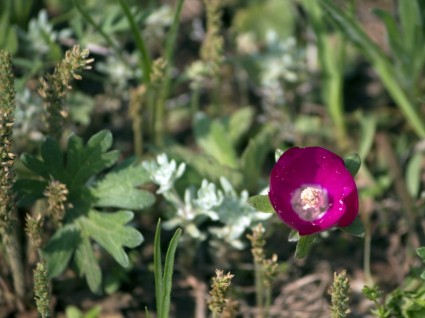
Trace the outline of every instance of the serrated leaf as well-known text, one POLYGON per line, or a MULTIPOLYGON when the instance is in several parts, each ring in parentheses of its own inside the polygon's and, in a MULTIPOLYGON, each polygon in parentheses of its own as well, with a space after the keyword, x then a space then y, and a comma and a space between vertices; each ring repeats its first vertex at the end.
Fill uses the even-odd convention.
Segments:
POLYGON ((212 120, 204 114, 200 113, 195 117, 194 124, 194 132, 197 144, 208 154, 215 158, 220 163, 233 168, 237 167, 236 153, 224 127, 224 126, 219 120, 212 120))
POLYGON ((339 229, 345 232, 354 236, 360 237, 364 237, 365 230, 364 229, 363 223, 361 221, 359 217, 356 217, 352 224, 346 227, 339 227, 339 229))
POLYGON ((356 175, 360 168, 361 164, 361 159, 358 154, 352 154, 350 155, 345 157, 344 160, 344 164, 347 169, 353 177, 356 175))
POLYGON ((308 235, 304 236, 300 236, 299 240, 298 240, 295 253, 295 257, 296 259, 300 259, 305 258, 308 254, 309 251, 315 240, 316 236, 317 235, 308 235))
POLYGON ((100 147, 101 152, 105 152, 111 148, 113 141, 112 133, 108 130, 102 130, 94 135, 88 140, 87 144, 87 148, 90 149, 97 149, 100 147))
POLYGON ((242 154, 241 163, 243 175, 245 176, 244 187, 250 191, 256 190, 259 177, 262 170, 262 167, 267 154, 270 150, 272 146, 273 135, 275 134, 276 130, 273 126, 267 125, 266 124, 265 128, 252 139, 250 141, 247 147, 242 154))
POLYGON ((41 148, 41 154, 44 164, 49 170, 49 174, 55 179, 61 182, 65 183, 68 181, 66 173, 64 168, 63 157, 59 145, 56 140, 52 139, 53 138, 48 137, 42 145, 41 148))
POLYGON ((80 234, 77 229, 73 226, 64 226, 56 231, 56 232, 48 242, 45 247, 43 251, 43 255, 45 256, 46 260, 47 271, 50 277, 55 277, 61 274, 68 264, 75 249, 79 242, 80 234))
POLYGON ((248 204, 252 206, 255 210, 262 212, 270 213, 274 213, 275 211, 273 207, 270 202, 268 195, 254 195, 248 199, 248 204))
POLYGON ((143 209, 152 205, 155 201, 155 197, 149 192, 134 188, 149 181, 148 173, 139 165, 133 165, 115 172, 114 171, 109 173, 100 181, 94 186, 91 192, 97 198, 96 202, 96 206, 101 207, 113 207, 125 209, 143 209))
POLYGON ((44 197, 43 193, 48 183, 42 180, 26 179, 20 179, 15 182, 13 187, 18 195, 18 206, 24 206, 29 205, 33 203, 37 200, 44 197))
POLYGON ((77 172, 80 167, 81 163, 83 150, 84 146, 83 141, 82 139, 75 135, 71 135, 69 139, 68 138, 67 151, 67 157, 66 168, 68 172, 71 176, 74 176, 77 172))
POLYGON ((47 179, 49 178, 49 171, 43 161, 36 157, 32 155, 24 153, 21 157, 21 160, 24 165, 30 170, 35 173, 47 179))
POLYGON ((98 294, 101 292, 102 272, 93 252, 91 244, 88 237, 83 236, 75 252, 75 263, 78 269, 80 276, 84 276, 90 289, 94 293, 98 294))
POLYGON ((90 210, 87 217, 82 217, 80 220, 81 227, 86 235, 88 235, 101 245, 104 249, 108 251, 111 255, 122 267, 129 267, 129 259, 123 247, 128 247, 133 248, 139 245, 143 242, 143 235, 135 229, 129 226, 124 225, 133 219, 133 212, 127 211, 121 211, 113 213, 102 213, 94 210, 90 210))

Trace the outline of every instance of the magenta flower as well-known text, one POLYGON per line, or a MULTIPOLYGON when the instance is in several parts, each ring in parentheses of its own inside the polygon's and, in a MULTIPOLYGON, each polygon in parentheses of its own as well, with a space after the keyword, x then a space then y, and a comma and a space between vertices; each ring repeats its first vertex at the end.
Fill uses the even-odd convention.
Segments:
POLYGON ((354 179, 346 168, 342 159, 335 154, 321 147, 308 147, 304 148, 292 148, 286 151, 279 159, 271 171, 269 198, 280 219, 294 230, 298 231, 300 235, 308 235, 327 230, 335 226, 342 227, 349 226, 355 219, 358 213, 358 192, 354 179))

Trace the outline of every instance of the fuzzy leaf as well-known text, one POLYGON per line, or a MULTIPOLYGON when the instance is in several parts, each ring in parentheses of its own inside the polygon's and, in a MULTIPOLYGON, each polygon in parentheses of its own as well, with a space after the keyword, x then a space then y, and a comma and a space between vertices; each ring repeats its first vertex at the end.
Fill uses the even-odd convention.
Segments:
POLYGON ((224 125, 219 120, 212 120, 204 114, 200 113, 195 117, 194 124, 194 131, 197 143, 204 151, 216 159, 220 163, 233 168, 237 167, 236 153, 231 141, 228 136, 228 133, 225 129, 224 125))
POLYGON ((90 210, 87 217, 82 217, 80 222, 83 232, 91 237, 101 245, 104 249, 108 251, 121 266, 125 267, 129 267, 129 259, 123 247, 128 247, 133 248, 139 245, 143 242, 143 235, 135 229, 129 226, 124 225, 133 219, 133 213, 129 211, 121 211, 113 213, 102 213, 94 210, 90 210))
POLYGON ((358 154, 352 154, 344 158, 344 162, 345 166, 350 173, 353 177, 356 175, 360 168, 361 164, 361 160, 358 154))
POLYGON ((43 255, 45 256, 47 264, 47 270, 50 277, 55 277, 61 274, 68 264, 70 260, 75 248, 78 244, 80 237, 78 230, 73 226, 65 226, 56 231, 56 232, 46 245, 43 251, 43 255))
POLYGON ((140 166, 133 165, 115 172, 110 172, 100 181, 96 184, 92 190, 92 194, 97 198, 95 205, 99 207, 114 207, 124 209, 134 209, 139 210, 150 206, 155 202, 155 197, 149 192, 135 188, 136 187, 149 181, 148 173, 140 166))
POLYGON ((299 240, 298 240, 296 248, 295 257, 297 259, 301 259, 306 257, 307 256, 309 251, 315 240, 316 236, 317 235, 308 235, 304 236, 300 236, 299 240))
POLYGON ((270 202, 268 195, 254 195, 248 199, 248 204, 252 206, 255 210, 262 212, 270 213, 274 213, 275 211, 273 207, 270 202))
POLYGON ((91 244, 88 237, 84 236, 81 240, 75 252, 75 263, 78 269, 80 276, 85 276, 87 283, 89 287, 92 292, 98 294, 101 292, 102 272, 93 252, 91 244))
POLYGON ((44 162, 40 159, 32 155, 24 153, 21 157, 21 160, 24 165, 30 170, 38 175, 42 176, 43 178, 48 179, 49 177, 49 171, 48 167, 45 166, 44 162))

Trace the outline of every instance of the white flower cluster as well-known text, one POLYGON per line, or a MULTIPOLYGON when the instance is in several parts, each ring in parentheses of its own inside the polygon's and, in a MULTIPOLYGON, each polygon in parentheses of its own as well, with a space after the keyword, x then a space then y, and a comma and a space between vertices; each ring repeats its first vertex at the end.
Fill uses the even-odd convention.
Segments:
POLYGON ((177 167, 176 161, 174 160, 169 161, 166 154, 162 154, 157 156, 157 161, 145 161, 141 164, 147 171, 150 175, 153 182, 159 186, 157 193, 159 194, 164 193, 168 191, 173 188, 175 180, 181 177, 185 170, 186 166, 183 162, 177 167))
POLYGON ((183 173, 185 169, 185 164, 181 163, 178 167, 174 160, 169 161, 166 154, 158 155, 156 162, 143 162, 143 166, 150 174, 151 180, 160 187, 157 193, 162 194, 167 201, 175 208, 175 213, 169 220, 164 223, 164 227, 172 229, 178 226, 183 227, 185 233, 194 239, 201 240, 205 240, 209 234, 214 238, 225 242, 236 248, 242 248, 243 244, 240 239, 247 228, 251 227, 257 223, 270 217, 272 214, 266 213, 258 212, 247 203, 248 197, 248 191, 243 191, 239 196, 233 187, 227 179, 223 177, 220 178, 221 189, 218 189, 216 185, 206 180, 202 181, 200 188, 189 187, 185 190, 184 199, 181 199, 174 187, 174 183, 183 173), (208 220, 215 221, 203 232, 199 227, 208 220))

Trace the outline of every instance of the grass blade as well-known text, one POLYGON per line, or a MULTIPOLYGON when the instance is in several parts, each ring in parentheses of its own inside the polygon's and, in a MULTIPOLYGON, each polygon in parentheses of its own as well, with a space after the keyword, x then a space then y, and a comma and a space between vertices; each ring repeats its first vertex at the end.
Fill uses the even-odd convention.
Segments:
POLYGON ((136 46, 138 48, 139 58, 139 66, 142 71, 145 84, 147 84, 150 82, 151 64, 151 58, 148 51, 144 41, 142 37, 138 26, 137 25, 133 15, 126 1, 127 0, 118 0, 128 21, 130 25, 131 31, 133 35, 136 46))
POLYGON ((161 230, 161 219, 159 219, 157 224, 154 241, 154 267, 155 287, 156 305, 158 317, 161 318, 160 314, 162 306, 163 285, 162 274, 162 267, 161 248, 160 244, 161 230))
POLYGON ((162 318, 169 318, 170 296, 171 298, 172 279, 174 266, 174 259, 176 250, 182 231, 181 229, 177 229, 173 237, 170 242, 167 252, 165 262, 163 281, 163 293, 161 313, 159 317, 162 318))

